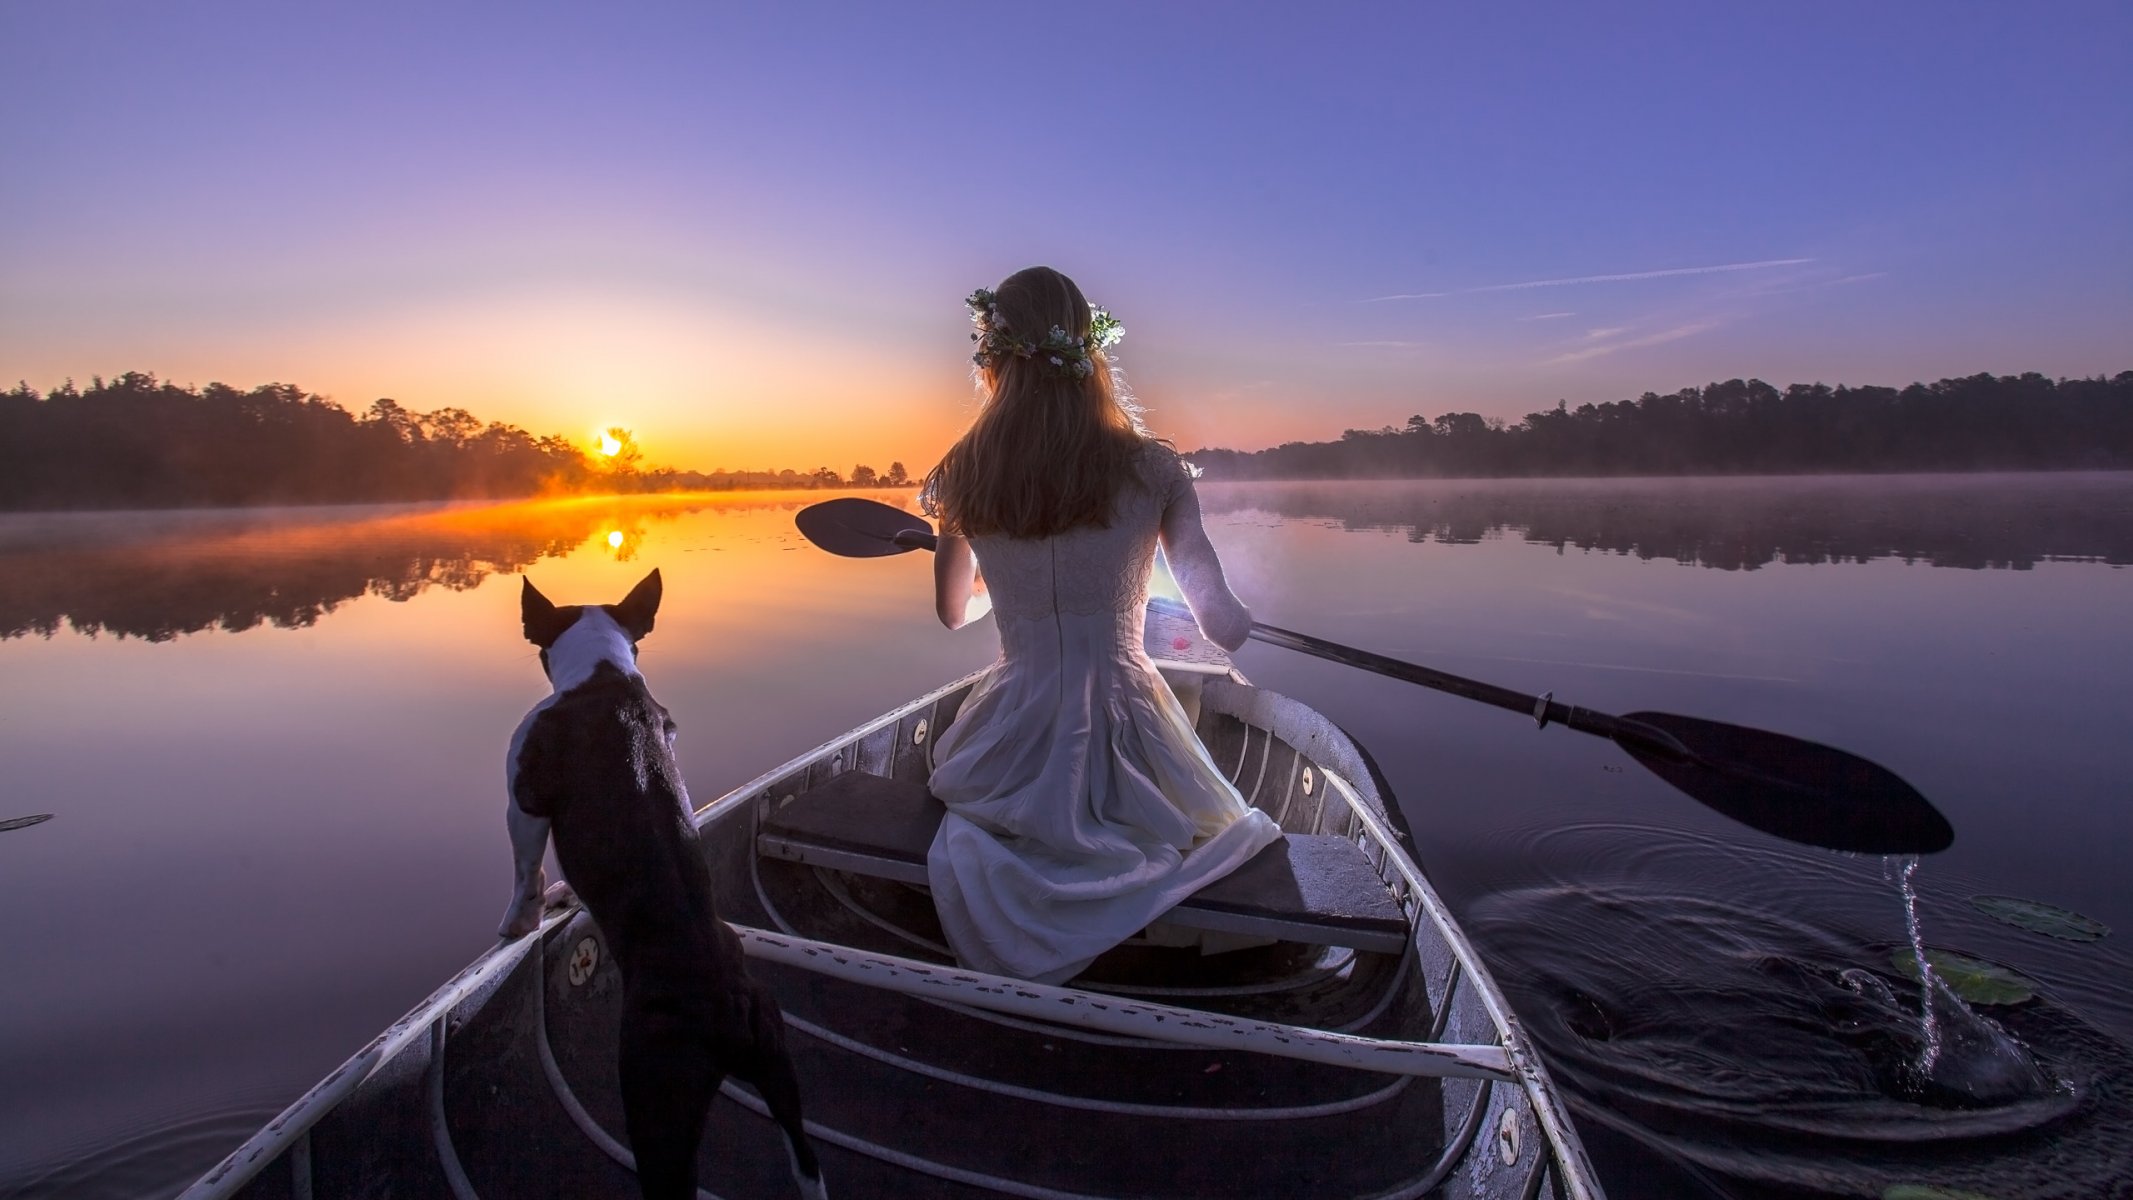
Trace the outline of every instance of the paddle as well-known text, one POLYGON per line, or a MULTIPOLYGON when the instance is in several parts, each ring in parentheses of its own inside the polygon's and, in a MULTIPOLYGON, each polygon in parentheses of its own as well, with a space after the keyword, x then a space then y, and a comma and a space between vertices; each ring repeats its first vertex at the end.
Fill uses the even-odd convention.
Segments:
MULTIPOLYGON (((1954 830, 1930 802, 1893 772, 1849 752, 1777 733, 1660 711, 1615 716, 1465 678, 1255 621, 1248 634, 1252 639, 1531 716, 1543 727, 1552 723, 1614 741, 1643 766, 1695 800, 1746 825, 1784 839, 1841 851, 1872 854, 1925 854, 1951 846, 1954 830)), ((795 515, 800 532, 820 548, 844 557, 877 557, 936 547, 933 529, 923 518, 877 501, 845 497, 812 505, 795 515)), ((1179 602, 1157 599, 1150 607, 1190 616, 1179 602)))

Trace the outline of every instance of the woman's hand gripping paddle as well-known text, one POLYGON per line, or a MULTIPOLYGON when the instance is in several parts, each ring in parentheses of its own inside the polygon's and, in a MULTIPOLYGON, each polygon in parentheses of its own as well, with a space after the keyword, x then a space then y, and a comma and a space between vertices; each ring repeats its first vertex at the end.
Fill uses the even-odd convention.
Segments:
MULTIPOLYGON (((1922 795, 1890 770, 1843 750, 1775 733, 1695 717, 1643 711, 1618 717, 1483 683, 1254 621, 1252 639, 1531 716, 1543 727, 1551 723, 1614 741, 1643 766, 1696 801, 1750 827, 1787 840, 1841 851, 1872 854, 1923 854, 1944 850, 1953 842, 1953 827, 1922 795)), ((877 557, 936 547, 934 531, 923 518, 877 501, 845 497, 809 506, 795 516, 800 531, 819 548, 844 557, 877 557)), ((1157 599, 1150 606, 1184 612, 1177 602, 1157 599)))

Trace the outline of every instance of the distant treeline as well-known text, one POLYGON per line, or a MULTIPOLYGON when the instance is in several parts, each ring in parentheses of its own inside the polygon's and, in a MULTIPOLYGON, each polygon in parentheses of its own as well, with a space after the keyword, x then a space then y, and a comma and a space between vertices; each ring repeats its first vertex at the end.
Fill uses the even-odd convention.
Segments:
POLYGON ((93 509, 519 498, 546 494, 903 485, 908 479, 900 462, 884 473, 857 466, 849 480, 832 469, 696 472, 641 468, 636 448, 621 430, 622 450, 614 456, 595 457, 561 436, 537 436, 505 423, 484 422, 459 407, 416 413, 389 399, 379 399, 360 415, 290 384, 267 384, 245 391, 217 382, 195 390, 134 371, 80 390, 70 381, 44 395, 23 383, 0 395, 0 509, 93 509))
POLYGON ((1295 442, 1255 453, 1211 448, 1189 455, 1212 479, 1275 479, 1610 475, 1751 474, 2133 468, 2133 370, 2109 378, 2053 380, 2037 373, 1997 377, 1987 374, 1898 388, 1795 384, 1782 390, 1760 380, 1740 380, 1572 409, 1562 402, 1514 425, 1468 412, 1410 418, 1405 427, 1348 431, 1336 442, 1295 442))
POLYGON ((1398 483, 1306 480, 1254 483, 1202 492, 1207 514, 1269 513, 1287 520, 1334 524, 1347 531, 1399 532, 1410 542, 1464 545, 1507 535, 1528 545, 1627 555, 1723 570, 1753 570, 1772 564, 1864 563, 1891 558, 1935 568, 2029 570, 2044 562, 2133 566, 2133 481, 2118 473, 2063 472, 2051 474, 1909 474, 1876 478, 1823 474, 1768 478, 1464 479, 1398 483))

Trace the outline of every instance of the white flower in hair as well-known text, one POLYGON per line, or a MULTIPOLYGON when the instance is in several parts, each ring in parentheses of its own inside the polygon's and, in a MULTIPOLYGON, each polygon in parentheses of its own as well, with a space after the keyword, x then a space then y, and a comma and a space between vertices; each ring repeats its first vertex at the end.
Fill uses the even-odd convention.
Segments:
POLYGON ((977 289, 965 300, 978 331, 971 336, 979 344, 972 360, 980 366, 997 365, 1005 354, 1026 360, 1042 354, 1062 376, 1080 381, 1095 373, 1090 354, 1115 344, 1123 335, 1123 325, 1105 309, 1090 305, 1091 326, 1087 336, 1071 336, 1061 327, 1054 325, 1040 338, 1016 337, 999 311, 995 294, 985 289, 977 289))

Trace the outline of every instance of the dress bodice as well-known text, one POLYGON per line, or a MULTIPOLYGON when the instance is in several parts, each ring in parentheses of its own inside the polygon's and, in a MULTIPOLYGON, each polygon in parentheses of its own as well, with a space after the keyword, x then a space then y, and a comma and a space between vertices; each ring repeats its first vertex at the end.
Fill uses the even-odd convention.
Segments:
POLYGON ((1025 539, 994 535, 972 538, 972 546, 987 587, 1006 653, 1013 656, 1023 627, 1032 622, 1083 619, 1116 627, 1127 644, 1137 649, 1163 514, 1178 492, 1190 484, 1185 467, 1170 448, 1149 442, 1136 463, 1136 477, 1113 499, 1109 526, 1083 525, 1050 537, 1025 539))

